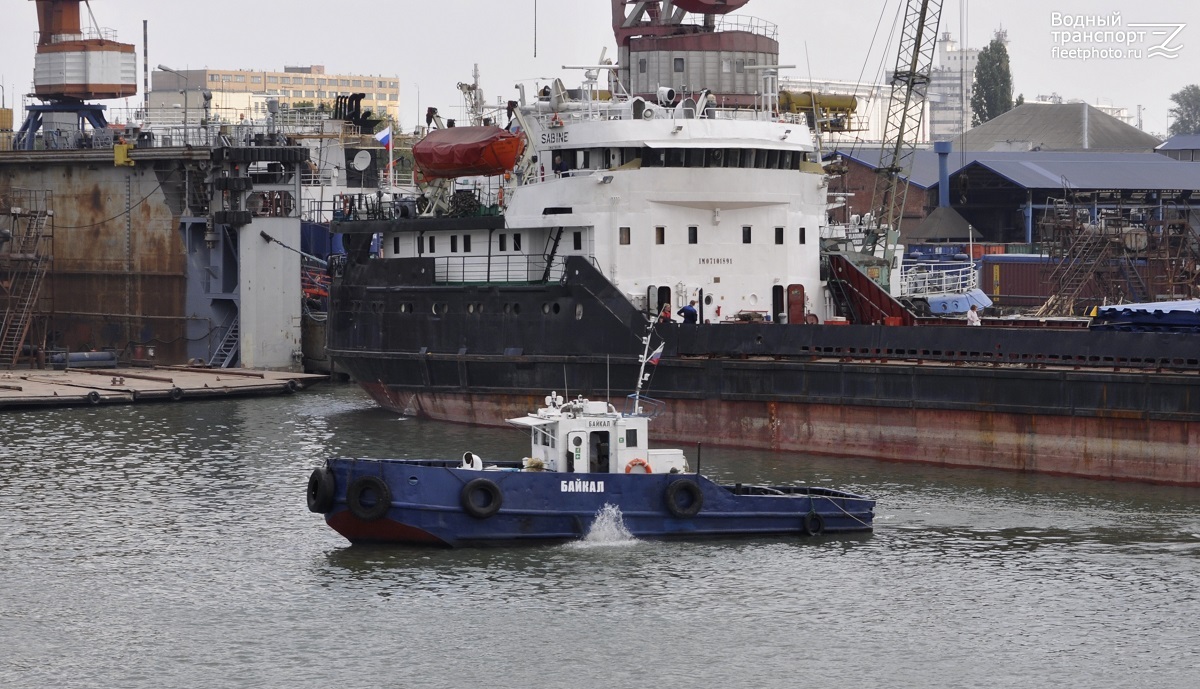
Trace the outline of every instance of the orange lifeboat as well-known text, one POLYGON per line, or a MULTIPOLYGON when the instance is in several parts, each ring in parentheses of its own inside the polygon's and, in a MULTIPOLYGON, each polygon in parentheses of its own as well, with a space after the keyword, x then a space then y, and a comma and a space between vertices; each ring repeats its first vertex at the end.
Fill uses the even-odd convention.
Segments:
POLYGON ((433 130, 412 148, 416 167, 424 178, 452 178, 466 176, 486 176, 499 175, 513 168, 524 149, 525 141, 524 137, 495 126, 457 127, 433 130))

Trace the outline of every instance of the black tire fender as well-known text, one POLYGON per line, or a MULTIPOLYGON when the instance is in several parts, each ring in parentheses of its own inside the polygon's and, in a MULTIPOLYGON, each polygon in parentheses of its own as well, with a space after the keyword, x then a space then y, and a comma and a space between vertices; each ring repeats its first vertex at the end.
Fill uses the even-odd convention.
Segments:
POLYGON ((310 476, 307 488, 307 504, 310 511, 316 513, 327 513, 333 507, 336 484, 332 471, 327 467, 322 467, 314 470, 310 476))
POLYGON ((359 476, 351 482, 347 490, 346 498, 349 509, 354 516, 364 521, 372 521, 380 519, 387 513, 391 506, 392 495, 389 487, 379 476, 359 476), (370 504, 364 504, 363 499, 369 493, 373 493, 374 501, 370 504))
POLYGON ((808 535, 817 536, 822 534, 825 526, 823 517, 815 511, 809 513, 805 516, 803 526, 804 530, 808 535))
POLYGON ((465 484, 460 494, 460 498, 463 509, 470 515, 479 519, 485 519, 492 516, 498 512, 503 502, 503 493, 497 484, 487 478, 476 478, 465 484))
POLYGON ((702 510, 704 499, 703 492, 698 484, 690 479, 681 479, 670 482, 665 492, 665 501, 667 509, 676 518, 689 518, 694 517, 702 510))
POLYGON ((176 387, 172 387, 169 393, 170 400, 177 401, 181 400, 184 396, 184 392, 182 388, 176 387))
POLYGON ((93 390, 88 393, 86 397, 88 402, 94 405, 99 404, 101 400, 101 394, 97 391, 93 390))

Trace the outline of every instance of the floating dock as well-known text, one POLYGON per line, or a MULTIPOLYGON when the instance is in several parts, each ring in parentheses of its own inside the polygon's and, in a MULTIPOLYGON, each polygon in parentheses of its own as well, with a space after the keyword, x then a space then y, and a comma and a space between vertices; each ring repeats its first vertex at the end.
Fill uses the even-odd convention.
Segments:
POLYGON ((0 409, 29 407, 113 404, 129 404, 137 402, 198 400, 242 396, 260 396, 291 393, 327 379, 322 375, 257 370, 176 366, 157 366, 152 368, 70 369, 61 371, 43 370, 16 370, 0 373, 0 409))

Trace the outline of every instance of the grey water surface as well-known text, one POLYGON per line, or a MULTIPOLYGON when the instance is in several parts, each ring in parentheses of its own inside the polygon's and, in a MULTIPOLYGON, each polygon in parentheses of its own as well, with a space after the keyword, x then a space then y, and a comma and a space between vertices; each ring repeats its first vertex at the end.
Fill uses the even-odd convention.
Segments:
POLYGON ((290 397, 0 412, 0 574, 0 687, 605 687, 1156 687, 1200 687, 1200 490, 711 448, 702 451, 703 472, 719 480, 753 483, 815 483, 855 490, 878 499, 875 533, 852 537, 728 539, 693 542, 594 541, 556 546, 462 550, 350 546, 304 506, 308 473, 328 455, 458 458, 465 449, 496 460, 526 455, 525 433, 398 418, 377 408, 353 386, 325 384, 290 397))

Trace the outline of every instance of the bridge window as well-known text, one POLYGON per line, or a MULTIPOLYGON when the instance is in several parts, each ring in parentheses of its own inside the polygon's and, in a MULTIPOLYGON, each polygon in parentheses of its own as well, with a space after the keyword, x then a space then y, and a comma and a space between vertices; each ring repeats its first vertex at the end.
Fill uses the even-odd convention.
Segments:
POLYGON ((458 235, 450 235, 450 249, 451 253, 458 253, 458 235))
POLYGON ((784 227, 775 227, 775 244, 780 245, 784 244, 784 227))
POLYGON ((688 226, 688 244, 698 244, 698 226, 688 226))
POLYGON ((463 249, 464 253, 469 253, 471 250, 471 237, 467 234, 463 234, 463 249))
POLYGON ((573 234, 573 250, 578 251, 582 251, 582 232, 576 230, 573 234))
POLYGON ((634 448, 638 447, 638 438, 637 429, 626 429, 626 448, 634 448))
POLYGON ((661 226, 655 226, 655 242, 657 245, 661 245, 665 244, 665 227, 661 226))
POLYGON ((431 254, 435 253, 435 236, 432 235, 428 237, 428 245, 429 253, 431 254))
POLYGON ((802 245, 806 243, 806 227, 799 227, 799 243, 802 245))
POLYGON ((513 251, 517 252, 521 251, 521 233, 513 233, 513 251))
POLYGON ((499 235, 498 242, 498 249, 501 253, 507 251, 507 234, 503 233, 499 235))
POLYGON ((630 227, 619 227, 619 244, 624 245, 630 245, 630 227))
POLYGON ((752 237, 752 226, 742 226, 742 243, 748 244, 752 243, 751 237, 752 237))

